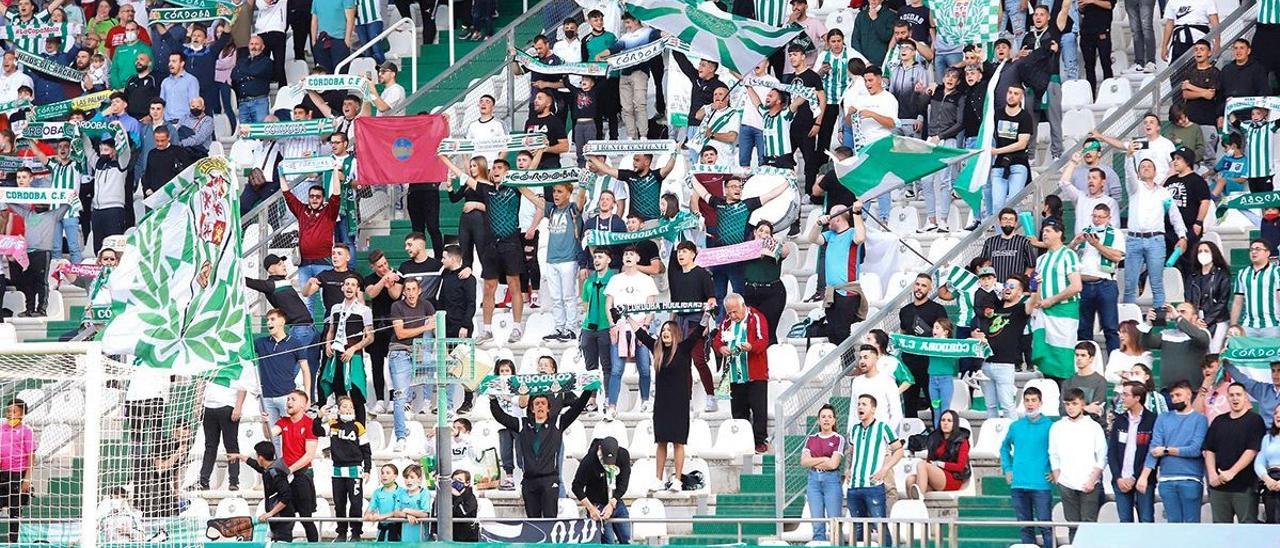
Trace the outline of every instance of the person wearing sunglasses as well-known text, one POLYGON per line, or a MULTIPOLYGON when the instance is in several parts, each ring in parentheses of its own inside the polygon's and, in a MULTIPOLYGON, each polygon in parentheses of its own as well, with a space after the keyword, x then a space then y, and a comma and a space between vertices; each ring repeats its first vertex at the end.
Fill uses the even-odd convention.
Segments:
POLYGON ((987 342, 991 349, 991 354, 983 365, 979 375, 975 375, 979 380, 986 398, 987 416, 992 419, 1003 415, 1007 418, 1015 418, 1015 405, 1017 390, 1014 380, 1015 368, 1022 358, 1022 335, 1028 323, 1032 306, 1030 299, 1025 299, 1028 283, 1024 276, 1017 274, 1008 277, 1001 292, 1003 297, 996 308, 975 318, 975 327, 971 337, 987 342))

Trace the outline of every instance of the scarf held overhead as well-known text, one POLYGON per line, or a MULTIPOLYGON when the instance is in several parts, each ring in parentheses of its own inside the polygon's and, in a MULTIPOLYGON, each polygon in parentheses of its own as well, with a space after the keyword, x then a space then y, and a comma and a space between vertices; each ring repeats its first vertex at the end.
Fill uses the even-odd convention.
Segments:
POLYGON ((16 57, 18 62, 24 66, 28 67, 54 77, 71 82, 79 83, 84 79, 85 73, 54 61, 25 51, 21 49, 16 49, 16 57))
POLYGON ((601 386, 601 376, 599 371, 585 371, 581 372, 565 372, 553 374, 511 375, 489 375, 480 381, 475 393, 500 396, 555 394, 578 390, 599 390, 601 386))
POLYGON ((504 137, 471 140, 462 138, 447 138, 442 140, 437 150, 438 154, 474 154, 504 152, 531 151, 547 147, 546 135, 539 133, 514 133, 504 137))
POLYGON ((275 139, 310 136, 324 136, 330 134, 334 131, 334 123, 332 119, 322 118, 302 121, 247 123, 243 125, 244 137, 251 139, 275 139))
POLYGON ((662 220, 658 226, 633 232, 612 232, 601 230, 587 230, 584 237, 584 247, 608 245, 619 245, 653 239, 661 237, 672 241, 683 231, 700 227, 701 220, 693 215, 686 212, 679 212, 675 218, 662 220))

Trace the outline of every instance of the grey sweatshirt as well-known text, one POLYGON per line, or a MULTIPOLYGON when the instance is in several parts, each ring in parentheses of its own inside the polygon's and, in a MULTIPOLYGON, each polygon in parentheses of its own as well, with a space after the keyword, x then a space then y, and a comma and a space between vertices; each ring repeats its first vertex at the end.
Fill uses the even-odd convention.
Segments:
POLYGON ((1194 391, 1198 389, 1203 378, 1200 368, 1207 353, 1210 341, 1210 333, 1180 318, 1175 324, 1168 326, 1158 336, 1151 331, 1150 326, 1142 325, 1139 330, 1145 327, 1143 342, 1147 348, 1161 348, 1161 389, 1167 389, 1173 384, 1181 380, 1189 381, 1194 391))
POLYGON ((37 213, 25 205, 13 204, 9 208, 23 217, 25 222, 25 236, 28 248, 32 250, 52 251, 59 222, 69 210, 69 205, 62 205, 53 209, 37 213))

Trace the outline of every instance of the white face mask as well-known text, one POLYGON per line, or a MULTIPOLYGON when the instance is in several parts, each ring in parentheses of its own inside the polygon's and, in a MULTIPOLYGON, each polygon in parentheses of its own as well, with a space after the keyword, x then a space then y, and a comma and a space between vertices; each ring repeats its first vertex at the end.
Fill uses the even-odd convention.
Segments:
POLYGON ((193 42, 189 44, 189 46, 193 51, 200 51, 205 47, 203 46, 205 45, 193 42))
POLYGON ((339 414, 339 419, 344 422, 353 422, 356 418, 356 414, 339 414))
POLYGON ((1197 259, 1201 265, 1209 265, 1213 262, 1213 258, 1212 253, 1202 252, 1197 254, 1197 259))
POLYGON ((135 31, 127 31, 125 34, 125 41, 128 43, 132 43, 137 41, 138 37, 138 33, 135 31))

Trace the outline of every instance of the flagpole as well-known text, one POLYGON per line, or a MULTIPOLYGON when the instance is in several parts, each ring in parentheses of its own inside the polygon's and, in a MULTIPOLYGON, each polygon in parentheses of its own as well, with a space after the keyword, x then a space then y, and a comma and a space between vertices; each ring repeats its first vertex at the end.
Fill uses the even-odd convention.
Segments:
MULTIPOLYGON (((931 266, 935 264, 931 261, 912 246, 907 243, 903 238, 899 237, 896 240, 931 266)), ((894 232, 875 215, 863 215, 864 219, 869 217, 875 221, 886 233, 894 234, 894 232)))

